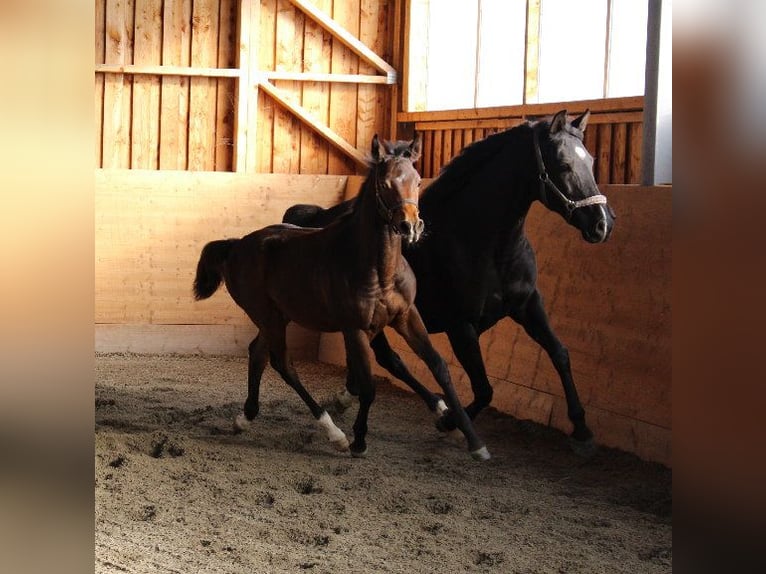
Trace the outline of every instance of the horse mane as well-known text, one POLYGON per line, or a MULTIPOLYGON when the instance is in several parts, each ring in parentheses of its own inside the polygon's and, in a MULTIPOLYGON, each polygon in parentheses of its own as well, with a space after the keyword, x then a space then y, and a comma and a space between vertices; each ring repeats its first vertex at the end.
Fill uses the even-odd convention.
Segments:
POLYGON ((483 165, 497 156, 506 146, 514 144, 518 139, 519 134, 534 127, 538 122, 527 121, 521 124, 491 135, 470 144, 462 149, 460 153, 442 168, 438 176, 422 193, 421 200, 430 199, 438 195, 454 193, 465 187, 465 182, 476 174, 480 172, 483 165))

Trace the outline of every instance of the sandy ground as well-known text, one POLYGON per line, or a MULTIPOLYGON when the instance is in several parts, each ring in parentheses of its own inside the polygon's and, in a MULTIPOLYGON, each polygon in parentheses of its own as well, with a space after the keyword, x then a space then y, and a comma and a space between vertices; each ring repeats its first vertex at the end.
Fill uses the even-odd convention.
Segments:
MULTIPOLYGON (((261 413, 247 432, 233 435, 232 422, 245 399, 247 362, 242 358, 111 355, 96 357, 95 485, 96 507, 96 572, 267 573, 308 572, 330 574, 394 572, 411 574, 431 572, 562 573, 655 573, 672 571, 672 519, 671 470, 604 447, 586 462, 569 451, 564 434, 489 410, 475 424, 494 457, 488 462, 473 462, 461 441, 440 435, 421 400, 380 379, 371 415, 367 457, 359 460, 333 450, 300 399, 268 367, 261 388, 261 413)), ((343 386, 344 370, 323 364, 297 363, 297 369, 317 401, 327 403, 343 386)), ((333 419, 350 436, 357 405, 333 419)))

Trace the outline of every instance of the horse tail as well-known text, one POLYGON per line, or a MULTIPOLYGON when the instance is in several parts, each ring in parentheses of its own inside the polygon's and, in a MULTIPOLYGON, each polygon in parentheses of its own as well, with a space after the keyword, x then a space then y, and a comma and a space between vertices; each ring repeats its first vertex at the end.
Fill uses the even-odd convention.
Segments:
POLYGON ((282 222, 302 226, 306 226, 306 223, 310 222, 316 215, 325 210, 318 205, 298 204, 287 209, 283 215, 282 222))
POLYGON ((227 260, 230 251, 235 242, 239 240, 233 239, 212 241, 204 246, 198 263, 193 287, 194 295, 196 300, 206 299, 213 295, 220 285, 223 279, 223 263, 227 260))

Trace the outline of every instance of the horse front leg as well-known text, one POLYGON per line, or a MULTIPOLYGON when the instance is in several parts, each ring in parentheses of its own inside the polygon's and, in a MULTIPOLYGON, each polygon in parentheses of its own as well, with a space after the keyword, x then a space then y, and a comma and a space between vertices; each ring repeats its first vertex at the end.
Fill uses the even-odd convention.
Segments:
POLYGON ((442 389, 457 426, 462 431, 468 442, 468 447, 472 457, 478 460, 486 460, 490 458, 490 454, 482 440, 478 436, 470 419, 460 403, 454 387, 445 361, 433 347, 419 313, 413 305, 407 313, 396 321, 392 325, 405 340, 412 350, 426 363, 437 382, 442 389))
POLYGON ((368 421, 369 411, 375 397, 375 385, 372 379, 371 370, 367 349, 368 339, 366 334, 360 330, 351 330, 343 332, 347 361, 347 367, 349 371, 349 377, 354 381, 359 399, 359 408, 354 425, 354 440, 350 446, 351 454, 358 457, 364 456, 367 450, 366 437, 368 430, 368 421))
MULTIPOLYGON (((441 398, 433 393, 418 381, 409 371, 399 355, 391 347, 384 332, 380 331, 369 343, 374 353, 376 362, 393 376, 403 382, 422 398, 435 418, 439 419, 447 410, 447 406, 441 398)), ((348 408, 351 404, 353 397, 359 395, 358 386, 352 372, 348 371, 345 392, 339 394, 336 398, 339 407, 343 409, 348 408)))
POLYGON ((574 429, 571 435, 573 450, 579 454, 584 455, 592 454, 594 449, 593 434, 585 422, 585 411, 580 401, 572 376, 568 351, 556 336, 551 327, 539 291, 535 290, 528 299, 524 307, 517 316, 512 316, 525 330, 547 353, 561 380, 567 404, 568 416, 573 425, 574 429))

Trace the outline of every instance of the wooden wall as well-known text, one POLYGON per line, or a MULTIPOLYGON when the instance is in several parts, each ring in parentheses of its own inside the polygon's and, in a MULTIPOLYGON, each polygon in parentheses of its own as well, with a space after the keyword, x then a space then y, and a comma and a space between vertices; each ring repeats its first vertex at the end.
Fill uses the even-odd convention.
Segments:
MULTIPOLYGON (((569 350, 573 375, 591 427, 598 443, 633 452, 645 459, 671 465, 671 376, 671 189, 630 186, 607 186, 604 190, 618 216, 613 233, 606 244, 592 245, 583 241, 579 232, 567 226, 560 217, 534 203, 525 228, 538 257, 539 283, 554 330, 569 350)), ((561 383, 546 354, 511 319, 505 319, 480 337, 481 346, 495 394, 492 405, 519 418, 529 419, 570 432, 561 383)), ((470 383, 455 357, 444 334, 431 336, 440 353, 445 357, 462 400, 471 398, 470 383)), ((439 390, 426 368, 395 333, 390 332, 392 344, 421 382, 439 390)), ((344 365, 345 356, 341 337, 322 334, 319 360, 344 365)), ((375 365, 379 375, 388 374, 375 365)))
MULTIPOLYGON (((250 124, 247 131, 254 147, 252 171, 267 173, 356 174, 359 165, 334 147, 257 86, 260 72, 331 72, 335 74, 375 74, 372 67, 288 0, 252 0, 250 44, 245 51, 238 41, 241 30, 240 3, 235 0, 96 0, 95 165, 105 168, 232 171, 236 168, 236 113, 242 96, 257 102, 257 115, 240 119, 250 124), (239 78, 248 85, 238 91, 239 78), (245 57, 254 59, 249 64, 238 61, 245 57)), ((319 122, 327 126, 354 147, 367 149, 374 133, 388 134, 391 126, 391 84, 273 80, 274 85, 292 102, 302 106, 319 122)), ((311 0, 314 4, 388 62, 393 53, 394 0, 311 0)))
MULTIPOLYGON (((95 207, 96 212, 95 233, 96 258, 95 293, 96 351, 111 351, 246 354, 246 349, 256 330, 244 314, 223 291, 204 301, 194 302, 191 289, 198 258, 205 243, 215 239, 241 236, 263 226, 279 222, 285 209, 297 202, 311 202, 327 206, 337 203, 344 197, 347 177, 341 176, 312 176, 135 170, 100 170, 96 172, 95 207)), ((298 329, 290 344, 298 357, 316 359, 318 336, 298 329)))
POLYGON ((432 112, 400 112, 397 117, 399 121, 422 133, 424 142, 423 155, 417 166, 423 177, 436 177, 443 166, 459 153, 462 148, 489 135, 520 124, 525 120, 553 114, 563 108, 567 109, 570 115, 580 114, 588 108, 592 111, 585 134, 585 146, 595 158, 594 173, 599 184, 640 183, 640 171, 643 113, 643 97, 631 97, 549 104, 531 104, 494 108, 432 112))

